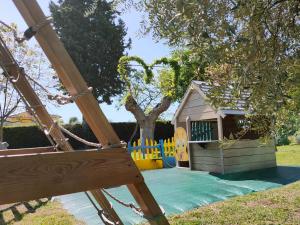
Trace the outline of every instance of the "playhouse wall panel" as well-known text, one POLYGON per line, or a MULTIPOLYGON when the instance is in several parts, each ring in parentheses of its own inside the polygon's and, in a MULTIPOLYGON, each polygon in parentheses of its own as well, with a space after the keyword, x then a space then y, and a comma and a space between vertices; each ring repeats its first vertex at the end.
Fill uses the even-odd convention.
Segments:
POLYGON ((178 116, 178 121, 181 122, 185 122, 187 116, 189 116, 193 121, 199 120, 212 119, 217 117, 217 116, 214 110, 200 95, 197 91, 195 91, 191 93, 186 102, 178 116))
POLYGON ((200 145, 196 143, 190 143, 190 166, 191 170, 196 170, 207 171, 211 172, 222 173, 223 169, 221 154, 221 152, 218 147, 218 143, 209 143, 205 145, 205 147, 200 145))
POLYGON ((227 173, 240 172, 259 169, 274 167, 276 166, 276 162, 275 149, 274 141, 271 141, 268 143, 263 144, 258 141, 260 140, 238 140, 229 147, 223 150, 224 168, 224 172, 227 173))
POLYGON ((276 167, 276 161, 272 160, 271 161, 267 161, 254 163, 240 164, 238 165, 224 166, 224 173, 231 173, 242 172, 254 170, 269 168, 276 167))

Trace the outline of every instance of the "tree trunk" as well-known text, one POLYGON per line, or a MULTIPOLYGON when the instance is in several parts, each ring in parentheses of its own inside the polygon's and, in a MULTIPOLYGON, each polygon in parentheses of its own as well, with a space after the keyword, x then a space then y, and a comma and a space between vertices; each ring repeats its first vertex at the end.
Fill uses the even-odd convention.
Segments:
POLYGON ((171 98, 167 96, 163 97, 163 98, 160 103, 155 106, 147 116, 145 113, 138 104, 134 98, 130 95, 126 98, 125 106, 126 110, 132 112, 135 117, 140 127, 140 137, 144 144, 146 139, 150 140, 148 139, 154 140, 154 137, 155 123, 161 113, 162 113, 168 109, 171 103, 171 98))
POLYGON ((154 140, 154 136, 155 124, 156 119, 145 118, 147 119, 143 121, 138 121, 138 122, 140 125, 140 137, 144 142, 147 139, 154 140))
POLYGON ((1 119, 0 124, 0 143, 4 142, 3 141, 4 129, 4 123, 3 119, 1 119))
POLYGON ((0 143, 4 142, 3 141, 3 125, 0 125, 0 143))

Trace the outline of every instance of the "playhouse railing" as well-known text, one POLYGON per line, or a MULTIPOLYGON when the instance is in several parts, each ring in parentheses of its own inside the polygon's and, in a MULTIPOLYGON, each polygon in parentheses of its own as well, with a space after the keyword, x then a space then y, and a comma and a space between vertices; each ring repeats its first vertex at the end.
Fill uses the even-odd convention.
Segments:
POLYGON ((172 139, 162 140, 162 139, 158 142, 154 140, 149 140, 147 139, 143 142, 140 138, 139 140, 132 143, 131 145, 130 141, 127 146, 128 151, 130 152, 132 157, 134 161, 147 160, 162 160, 163 162, 163 167, 174 167, 176 163, 175 162, 175 145, 174 138, 170 138, 172 139))

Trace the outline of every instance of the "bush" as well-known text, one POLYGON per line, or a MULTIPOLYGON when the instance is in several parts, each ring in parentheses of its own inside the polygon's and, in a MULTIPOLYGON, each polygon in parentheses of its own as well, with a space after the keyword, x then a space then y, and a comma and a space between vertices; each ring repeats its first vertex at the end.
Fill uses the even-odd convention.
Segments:
MULTIPOLYGON (((29 127, 18 127, 4 128, 4 141, 9 142, 9 149, 20 148, 41 147, 51 145, 47 138, 39 128, 35 126, 31 126, 29 127)), ((121 140, 128 142, 135 128, 136 123, 130 122, 111 123, 114 129, 121 140)), ((169 122, 157 122, 155 132, 155 140, 171 138, 174 134, 174 129, 173 125, 169 122)), ((84 139, 93 142, 97 142, 96 138, 90 129, 84 129, 81 124, 75 124, 71 125, 67 124, 65 128, 71 131, 71 132, 84 139)), ((74 149, 83 149, 87 147, 80 142, 66 135, 74 149)), ((137 140, 139 137, 139 129, 135 135, 133 140, 137 140)))
POLYGON ((276 143, 278 146, 285 145, 289 145, 290 144, 290 140, 289 140, 288 136, 281 136, 276 139, 276 143))

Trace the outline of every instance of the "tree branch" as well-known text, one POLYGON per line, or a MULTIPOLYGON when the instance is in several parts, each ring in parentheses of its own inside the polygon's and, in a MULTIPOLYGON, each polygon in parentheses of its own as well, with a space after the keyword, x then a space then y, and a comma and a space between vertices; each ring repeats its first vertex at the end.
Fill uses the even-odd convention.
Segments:
POLYGON ((172 101, 170 97, 166 96, 164 96, 159 104, 158 104, 153 108, 149 114, 149 117, 153 119, 153 118, 157 119, 160 114, 166 111, 169 107, 172 101))
POLYGON ((144 120, 145 120, 145 115, 143 111, 136 101, 132 96, 133 95, 128 95, 125 102, 125 106, 126 110, 131 112, 135 117, 138 122, 144 120))

